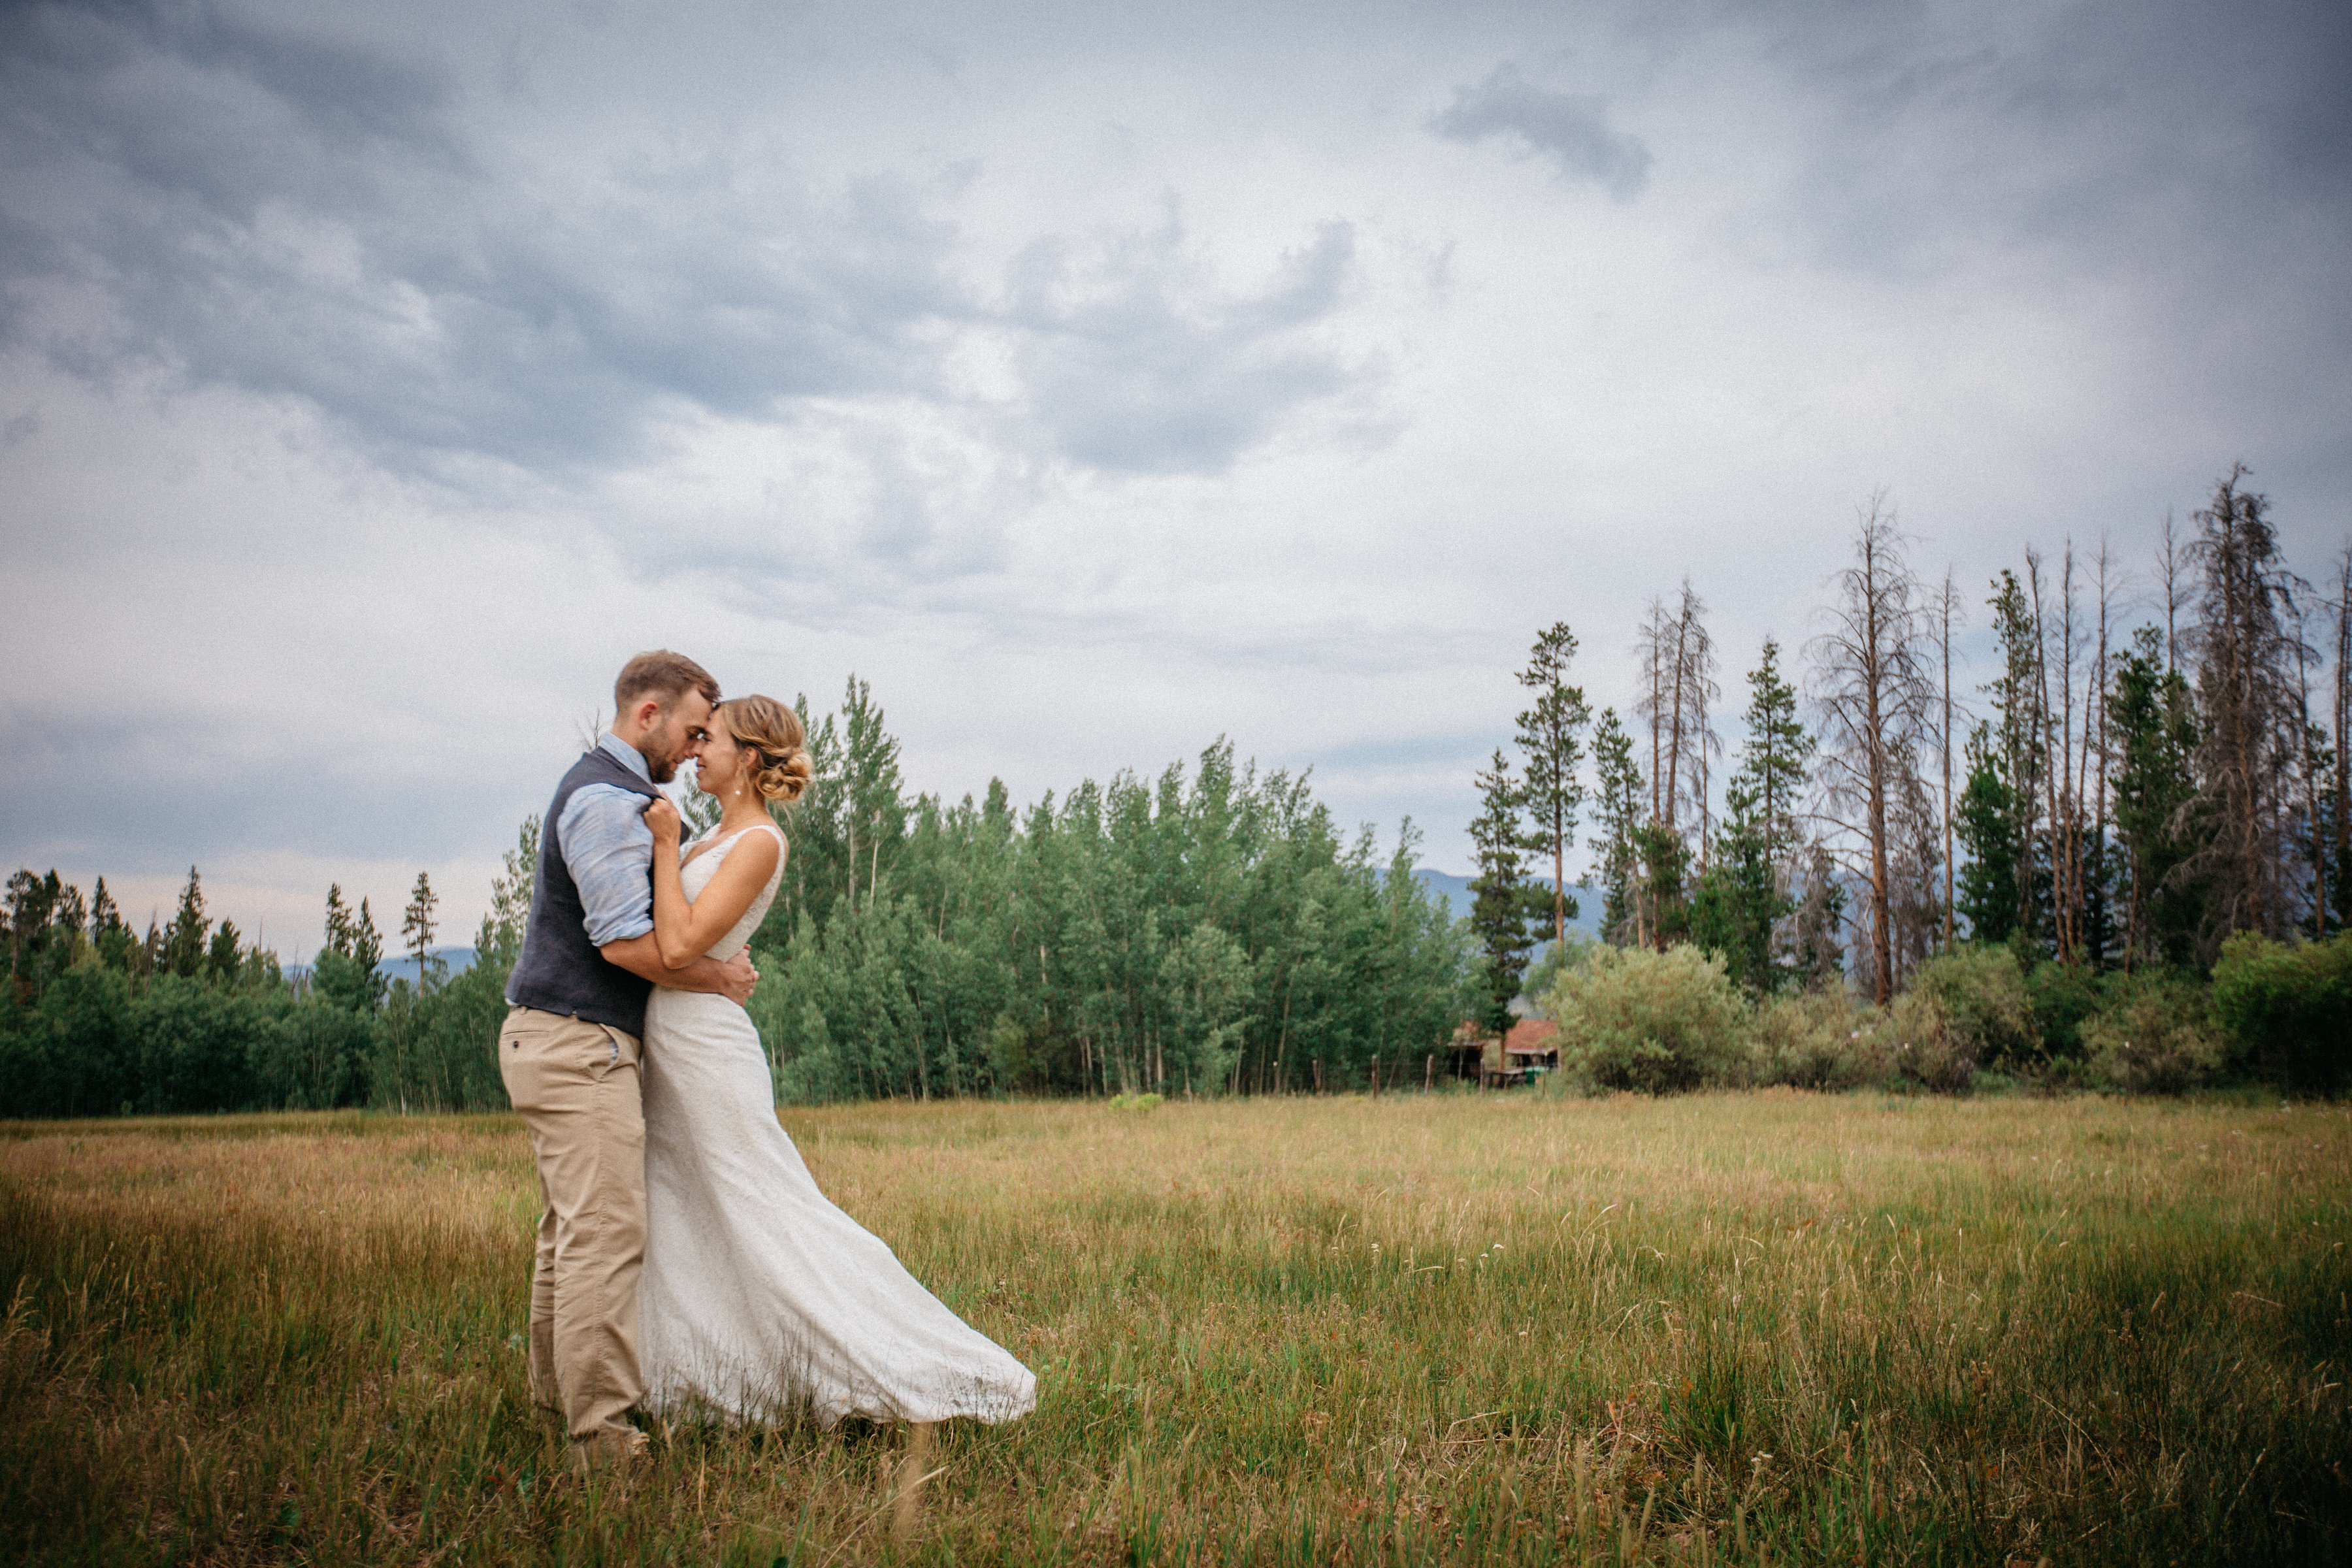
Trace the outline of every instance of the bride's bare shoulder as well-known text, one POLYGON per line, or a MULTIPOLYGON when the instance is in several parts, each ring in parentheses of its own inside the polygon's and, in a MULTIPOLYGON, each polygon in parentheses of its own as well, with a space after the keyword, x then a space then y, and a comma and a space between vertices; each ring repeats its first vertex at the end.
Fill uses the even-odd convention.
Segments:
POLYGON ((762 881, 782 860, 784 841, 780 832, 772 828, 768 831, 747 830, 730 848, 730 858, 742 866, 747 873, 755 873, 762 881))

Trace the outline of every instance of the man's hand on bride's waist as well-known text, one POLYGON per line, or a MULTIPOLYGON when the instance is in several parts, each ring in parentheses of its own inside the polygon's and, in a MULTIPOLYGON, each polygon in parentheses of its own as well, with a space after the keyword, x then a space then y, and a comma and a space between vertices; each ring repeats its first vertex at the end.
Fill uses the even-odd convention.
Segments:
POLYGON ((757 984, 758 973, 751 963, 747 948, 739 952, 721 965, 722 988, 720 994, 740 1005, 746 1005, 757 984))

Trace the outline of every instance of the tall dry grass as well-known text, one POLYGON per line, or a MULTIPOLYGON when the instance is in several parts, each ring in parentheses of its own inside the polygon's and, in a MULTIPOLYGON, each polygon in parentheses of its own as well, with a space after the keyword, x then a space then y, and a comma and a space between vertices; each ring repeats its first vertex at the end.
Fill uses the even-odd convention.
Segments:
POLYGON ((958 1426, 909 1462, 892 1430, 656 1430, 653 1469, 625 1489, 574 1479, 528 1410, 520 1355, 533 1186, 522 1135, 510 1120, 279 1117, 0 1129, 0 1554, 38 1562, 1324 1563, 1454 1562, 2317 1562, 2352 1551, 2346 1383, 2352 1119, 2343 1108, 1815 1097, 1784 1091, 1661 1100, 1446 1096, 1173 1104, 1135 1114, 1090 1104, 872 1106, 787 1113, 821 1180, 942 1296, 1040 1372, 1039 1412, 1004 1430, 958 1426), (917 1508, 899 1483, 929 1473, 917 1508))

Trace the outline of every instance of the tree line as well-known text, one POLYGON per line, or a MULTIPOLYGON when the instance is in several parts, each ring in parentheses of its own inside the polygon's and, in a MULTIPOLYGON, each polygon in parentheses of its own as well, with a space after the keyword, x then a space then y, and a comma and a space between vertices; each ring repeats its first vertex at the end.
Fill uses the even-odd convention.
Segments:
POLYGON ((101 877, 89 899, 57 875, 18 870, 6 886, 7 984, 0 988, 0 1118, 382 1106, 416 1110, 504 1108, 492 1042, 505 1008, 501 994, 527 914, 537 826, 534 819, 494 886, 492 909, 477 936, 477 962, 454 977, 434 952, 439 896, 421 871, 403 916, 401 939, 418 967, 415 982, 383 974, 384 938, 364 897, 354 907, 331 885, 325 904, 325 942, 309 967, 290 969, 227 921, 209 918, 200 872, 193 866, 169 923, 152 919, 142 938, 126 923, 101 877))
POLYGON ((2184 537, 2168 518, 2140 598, 2111 548, 2027 551, 1984 585, 1997 665, 1973 689, 1955 678, 1954 638, 1969 609, 1953 573, 1924 576, 1882 496, 1866 504, 1793 680, 1778 640, 1767 637, 1746 678, 1745 737, 1716 797, 1724 758, 1718 654, 1693 586, 1651 605, 1634 633, 1640 684, 1624 709, 1591 710, 1566 672, 1578 643, 1565 624, 1541 633, 1519 678, 1535 700, 1518 720, 1516 758, 1499 750, 1477 778, 1483 808, 1473 825, 1477 989, 1490 1027, 1524 992, 1549 984, 1565 955, 1532 982, 1528 963, 1542 936, 1565 936, 1566 847, 1580 812, 1591 807, 1590 896, 1598 897, 1606 943, 1662 953, 1685 943, 1710 956, 1750 1000, 1850 986, 1884 1010, 1938 958, 1968 947, 2004 949, 2057 1020, 2060 1046, 2133 976, 2209 978, 2232 942, 2326 942, 2352 921, 2352 760, 2342 742, 2352 715, 2352 546, 2316 586, 2284 560, 2268 502, 2239 465, 2219 479, 2184 537))
MULTIPOLYGON (((1275 1092, 1417 1080, 1459 1012, 1467 942, 1412 869, 1418 837, 1409 822, 1385 858, 1367 829, 1345 837, 1302 777, 1239 763, 1224 741, 1149 781, 1127 772, 1016 810, 1002 783, 954 802, 905 789, 895 740, 867 684, 852 677, 840 711, 817 717, 801 697, 816 778, 806 800, 777 811, 793 846, 781 893, 751 944, 764 978, 751 1003, 782 1092, 802 1101, 898 1095, 1275 1092)), ((360 1106, 432 1110, 503 1107, 493 1044, 530 907, 540 822, 531 817, 506 858, 468 968, 451 976, 432 955, 437 895, 421 873, 402 921, 416 979, 383 976, 383 940, 369 907, 329 889, 326 943, 308 970, 289 972, 226 921, 209 921, 194 868, 173 921, 135 936, 100 883, 90 902, 56 876, 20 872, 8 887, 9 984, 0 1000, 0 1116, 360 1106)), ((716 816, 698 795, 688 803, 698 827, 716 816)))

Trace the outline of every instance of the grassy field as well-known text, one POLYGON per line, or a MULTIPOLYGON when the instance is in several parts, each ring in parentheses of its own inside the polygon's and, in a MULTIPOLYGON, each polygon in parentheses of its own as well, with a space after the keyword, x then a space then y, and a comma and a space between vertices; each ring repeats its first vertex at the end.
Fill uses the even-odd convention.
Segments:
POLYGON ((1140 1114, 1081 1103, 891 1105, 787 1113, 825 1186, 955 1307, 1039 1371, 1040 1409, 1016 1426, 942 1431, 916 1505, 893 1496, 907 1436, 889 1429, 656 1430, 652 1471, 625 1489, 575 1479, 528 1410, 520 1353, 534 1188, 523 1134, 511 1120, 305 1116, 0 1126, 0 1558, 35 1562, 861 1563, 2312 1563, 2352 1559, 2352 1431, 2343 1384, 2352 1336, 2352 1109, 2041 1100, 1931 1100, 1772 1093, 1648 1101, 1452 1096, 1171 1104, 1140 1114))

